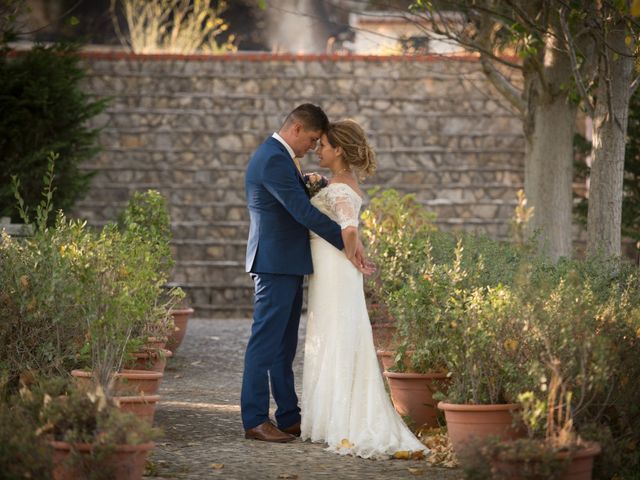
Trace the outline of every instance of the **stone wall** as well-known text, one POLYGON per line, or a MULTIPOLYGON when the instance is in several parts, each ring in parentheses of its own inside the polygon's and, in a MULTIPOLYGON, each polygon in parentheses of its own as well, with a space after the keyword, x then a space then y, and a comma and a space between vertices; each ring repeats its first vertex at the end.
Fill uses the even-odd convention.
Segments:
MULTIPOLYGON (((86 88, 92 95, 111 97, 108 109, 95 123, 103 127, 101 135, 102 152, 83 167, 96 173, 90 193, 77 206, 75 213, 97 226, 115 218, 133 191, 157 188, 169 201, 174 238, 173 246, 177 263, 173 279, 189 293, 189 301, 202 317, 251 316, 252 285, 243 268, 249 220, 244 200, 244 168, 253 150, 282 123, 283 116, 297 104, 309 101, 322 105, 332 120, 351 116, 365 127, 376 150, 379 164, 377 175, 367 181, 366 187, 380 186, 415 193, 419 201, 438 214, 438 223, 444 229, 463 228, 505 238, 515 202, 515 193, 523 183, 523 141, 520 121, 504 108, 484 80, 476 60, 470 59, 363 57, 243 55, 212 57, 141 56, 89 53, 84 57, 88 71, 86 88)), ((306 171, 318 169, 315 155, 307 155, 302 164, 306 171)))

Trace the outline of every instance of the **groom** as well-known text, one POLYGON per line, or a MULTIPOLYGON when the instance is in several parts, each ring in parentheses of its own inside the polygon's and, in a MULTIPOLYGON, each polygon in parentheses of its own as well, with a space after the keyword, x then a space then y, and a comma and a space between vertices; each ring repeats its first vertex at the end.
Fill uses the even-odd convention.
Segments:
MULTIPOLYGON (((250 215, 250 226, 246 257, 246 271, 250 273, 255 285, 254 311, 252 329, 246 352, 241 399, 242 420, 245 430, 245 438, 274 442, 290 442, 300 435, 300 411, 295 391, 292 365, 297 347, 299 322, 301 313, 303 275, 313 273, 309 239, 310 229, 340 250, 344 248, 340 227, 334 222, 311 205, 296 157, 303 157, 327 130, 329 123, 326 115, 321 108, 312 104, 302 104, 295 108, 286 118, 280 130, 260 145, 250 160, 246 172, 245 185, 247 202, 250 215), (278 408, 275 413, 277 428, 269 419, 270 388, 278 408)), ((360 270, 364 269, 363 250, 360 244, 355 263, 360 270)))

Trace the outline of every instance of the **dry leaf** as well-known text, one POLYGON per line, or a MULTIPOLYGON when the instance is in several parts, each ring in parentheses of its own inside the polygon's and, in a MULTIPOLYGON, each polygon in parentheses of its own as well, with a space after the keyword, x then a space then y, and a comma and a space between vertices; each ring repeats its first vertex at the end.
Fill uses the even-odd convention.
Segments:
POLYGON ((409 451, 396 451, 393 456, 393 458, 398 459, 403 459, 407 460, 410 458, 411 454, 411 452, 409 451))
POLYGON ((439 467, 454 468, 457 464, 453 450, 448 440, 446 429, 442 428, 430 428, 428 427, 417 430, 416 434, 421 441, 430 451, 426 461, 431 465, 439 467))
POLYGON ((224 464, 222 463, 213 463, 212 465, 211 463, 211 468, 218 470, 224 468, 224 464))
POLYGON ((420 468, 415 468, 409 467, 408 470, 412 475, 421 475, 424 473, 424 469, 420 468))
POLYGON ((340 445, 342 448, 349 449, 353 448, 355 446, 347 439, 342 439, 340 445))
POLYGON ((280 474, 278 477, 278 479, 287 479, 294 480, 298 479, 298 475, 292 474, 280 474))
POLYGON ((411 454, 411 459, 414 460, 424 460, 425 458, 424 452, 422 451, 413 451, 411 454))

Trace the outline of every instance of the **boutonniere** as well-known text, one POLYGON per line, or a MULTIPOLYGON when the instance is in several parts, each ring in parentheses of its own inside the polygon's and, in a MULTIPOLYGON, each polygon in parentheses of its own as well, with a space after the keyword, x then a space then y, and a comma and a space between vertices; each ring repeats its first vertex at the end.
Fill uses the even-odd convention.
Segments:
POLYGON ((319 174, 315 173, 310 173, 304 175, 305 184, 309 192, 311 197, 315 196, 320 190, 328 185, 328 180, 323 176, 319 174))

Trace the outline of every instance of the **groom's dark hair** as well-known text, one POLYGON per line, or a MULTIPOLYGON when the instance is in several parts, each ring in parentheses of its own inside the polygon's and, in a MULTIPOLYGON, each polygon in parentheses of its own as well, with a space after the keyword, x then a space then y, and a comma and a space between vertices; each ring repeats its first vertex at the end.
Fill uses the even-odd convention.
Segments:
POLYGON ((310 103, 306 103, 298 106, 290 113, 289 113, 284 122, 283 129, 289 126, 294 122, 300 122, 306 130, 318 130, 324 133, 327 132, 329 125, 329 121, 326 114, 320 107, 310 103))

